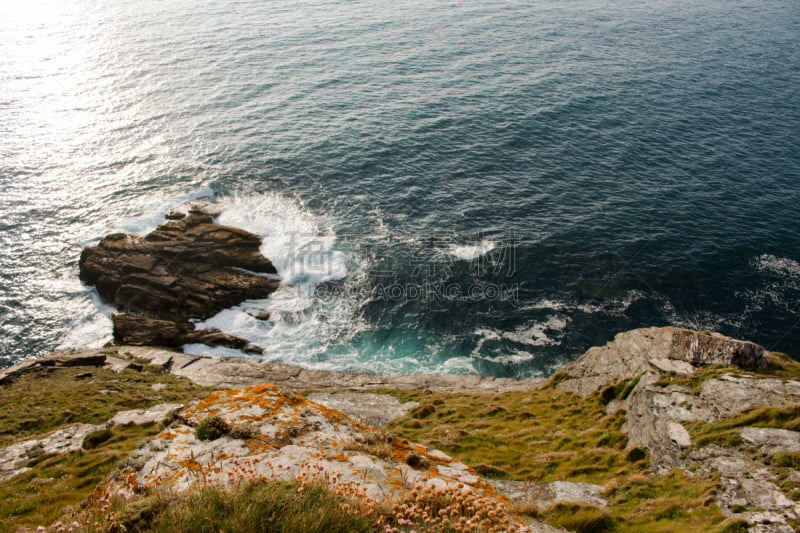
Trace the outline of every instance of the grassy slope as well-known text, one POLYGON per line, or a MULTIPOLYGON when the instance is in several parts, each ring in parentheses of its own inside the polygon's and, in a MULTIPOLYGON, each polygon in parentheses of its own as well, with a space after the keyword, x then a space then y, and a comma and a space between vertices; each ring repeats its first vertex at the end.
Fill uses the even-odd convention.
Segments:
MULTIPOLYGON (((713 477, 689 476, 677 472, 658 478, 651 477, 646 450, 625 448, 627 438, 620 430, 625 417, 621 412, 607 417, 604 407, 609 400, 628 395, 631 383, 621 383, 586 398, 553 389, 552 385, 540 390, 493 395, 479 394, 447 394, 428 391, 385 391, 405 401, 415 401, 421 404, 406 416, 391 423, 389 429, 402 436, 438 448, 471 465, 487 477, 528 481, 550 481, 561 480, 599 483, 607 488, 609 507, 606 513, 596 510, 563 505, 547 510, 533 510, 547 521, 581 531, 735 531, 741 525, 724 517, 713 502, 719 481, 713 477)), ((795 405, 781 409, 755 409, 715 424, 694 424, 690 428, 694 438, 702 443, 724 440, 743 426, 752 425, 798 430, 800 409, 795 405)), ((800 379, 800 365, 780 354, 772 356, 773 366, 755 375, 800 379)), ((698 389, 703 381, 733 370, 713 367, 700 371, 690 378, 667 378, 671 382, 686 384, 698 389)), ((780 454, 765 460, 787 465, 800 461, 794 454, 780 454)), ((794 496, 800 489, 784 480, 784 489, 794 496)))
MULTIPOLYGON (((122 410, 143 408, 162 403, 183 403, 204 397, 211 390, 148 366, 141 372, 127 370, 118 374, 103 368, 76 367, 31 372, 0 388, 0 446, 43 435, 59 427, 73 423, 103 423, 122 410), (152 384, 165 384, 165 390, 155 390, 152 384), (92 373, 90 377, 75 378, 88 372, 92 373)), ((95 448, 63 455, 34 457, 28 465, 32 470, 0 484, 0 531, 12 531, 19 526, 33 527, 50 524, 62 514, 62 507, 80 504, 107 474, 138 445, 159 431, 156 425, 116 427, 112 429, 110 437, 95 448)))

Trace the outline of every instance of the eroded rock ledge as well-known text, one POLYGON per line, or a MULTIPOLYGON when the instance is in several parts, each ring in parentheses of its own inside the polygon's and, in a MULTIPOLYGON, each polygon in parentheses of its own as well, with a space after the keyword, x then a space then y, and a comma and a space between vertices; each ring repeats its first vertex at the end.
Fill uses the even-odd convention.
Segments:
POLYGON ((262 240, 258 235, 237 228, 216 224, 213 219, 219 214, 212 203, 192 202, 173 211, 167 216, 168 221, 143 237, 121 233, 109 235, 96 245, 83 250, 79 264, 80 280, 95 287, 102 298, 121 311, 113 316, 115 341, 120 344, 151 345, 178 347, 184 344, 199 342, 214 346, 225 346, 249 352, 262 352, 246 340, 214 330, 196 330, 190 320, 210 318, 219 312, 249 299, 264 299, 279 287, 275 266, 259 250, 262 240))
POLYGON ((263 361, 251 358, 224 358, 188 355, 184 353, 157 347, 131 346, 118 346, 87 350, 72 350, 55 352, 44 358, 26 360, 6 369, 0 370, 0 384, 13 380, 15 376, 39 366, 94 366, 107 365, 113 368, 122 369, 132 365, 150 364, 161 367, 173 375, 185 377, 200 385, 223 388, 234 388, 267 383, 298 390, 339 390, 343 389, 366 390, 388 389, 407 390, 439 390, 445 392, 473 392, 498 393, 515 390, 526 390, 540 386, 548 380, 541 378, 520 380, 468 374, 374 375, 365 373, 343 372, 309 369, 289 364, 263 361))

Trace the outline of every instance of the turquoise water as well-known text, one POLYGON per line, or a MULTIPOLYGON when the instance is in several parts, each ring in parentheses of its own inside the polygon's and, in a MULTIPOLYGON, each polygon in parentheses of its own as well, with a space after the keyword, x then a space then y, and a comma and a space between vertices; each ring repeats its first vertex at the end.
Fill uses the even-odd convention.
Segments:
POLYGON ((278 264, 286 286, 268 302, 252 302, 214 318, 209 324, 251 337, 267 349, 268 358, 316 367, 402 373, 428 371, 523 376, 545 374, 623 329, 667 324, 717 330, 800 357, 800 217, 798 211, 800 104, 800 5, 790 0, 448 2, 94 1, 11 1, 4 4, 0 27, 0 352, 5 363, 60 347, 101 344, 110 338, 109 309, 76 280, 79 250, 110 231, 148 231, 174 204, 209 195, 224 205, 222 220, 265 235, 264 252, 278 264), (260 324, 241 311, 251 308, 270 308, 274 321, 260 324))

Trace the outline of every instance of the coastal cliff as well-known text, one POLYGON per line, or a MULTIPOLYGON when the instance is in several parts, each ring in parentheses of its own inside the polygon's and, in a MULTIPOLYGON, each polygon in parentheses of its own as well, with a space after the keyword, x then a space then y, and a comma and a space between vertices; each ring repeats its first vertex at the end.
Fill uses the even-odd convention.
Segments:
POLYGON ((167 492, 179 495, 194 487, 234 487, 237 483, 290 483, 291 487, 328 487, 352 506, 354 494, 361 503, 356 514, 374 513, 372 524, 398 531, 427 530, 394 505, 423 508, 432 499, 443 500, 450 514, 463 496, 481 504, 481 512, 453 515, 471 522, 463 531, 551 531, 553 527, 574 531, 794 531, 799 522, 800 372, 798 363, 753 344, 711 333, 672 328, 649 328, 620 334, 606 346, 592 349, 548 380, 515 380, 473 376, 383 376, 315 371, 282 364, 192 356, 161 348, 130 346, 55 353, 46 358, 22 362, 0 373, 5 398, 24 400, 37 389, 81 388, 88 413, 62 395, 52 409, 74 413, 58 424, 33 407, 26 421, 5 416, 0 476, 7 491, 23 486, 43 495, 66 483, 74 507, 45 512, 8 505, 2 524, 21 528, 75 523, 74 530, 112 530, 123 518, 130 527, 148 528, 130 513, 143 498, 167 492), (115 460, 79 490, 63 478, 78 457, 88 458, 111 453, 115 460), (217 434, 209 440, 203 434, 212 419, 220 421, 217 434), (90 407, 97 402, 116 400, 116 409, 90 407), (126 395, 137 409, 122 409, 126 395), (51 518, 31 523, 26 516, 51 518))

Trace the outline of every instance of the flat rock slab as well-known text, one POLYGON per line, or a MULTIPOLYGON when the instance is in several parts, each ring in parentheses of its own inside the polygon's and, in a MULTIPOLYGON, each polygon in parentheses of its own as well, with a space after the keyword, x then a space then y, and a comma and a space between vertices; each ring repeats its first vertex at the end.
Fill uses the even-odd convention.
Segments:
POLYGON ((31 439, 13 444, 0 450, 0 482, 29 470, 24 465, 33 458, 45 454, 63 454, 81 449, 83 441, 88 434, 105 426, 82 424, 76 424, 55 431, 44 437, 36 439, 31 439))
POLYGON ((536 482, 497 480, 490 480, 493 486, 501 493, 517 503, 533 503, 541 508, 545 508, 557 503, 568 502, 584 503, 602 508, 607 506, 608 502, 602 495, 604 488, 600 485, 588 483, 559 481, 553 482, 536 482))
POLYGON ((340 392, 336 393, 314 393, 309 395, 308 399, 344 413, 348 416, 362 423, 382 430, 390 421, 403 416, 411 409, 419 405, 417 402, 409 402, 401 403, 396 397, 386 394, 351 392, 340 392))
POLYGON ((746 443, 760 448, 767 453, 788 452, 800 452, 800 432, 782 429, 751 427, 741 429, 740 433, 742 440, 746 443))
POLYGON ((159 404, 146 409, 130 410, 119 412, 110 420, 110 425, 123 425, 132 424, 141 425, 151 423, 159 423, 163 421, 172 419, 177 412, 185 406, 181 404, 159 404))

